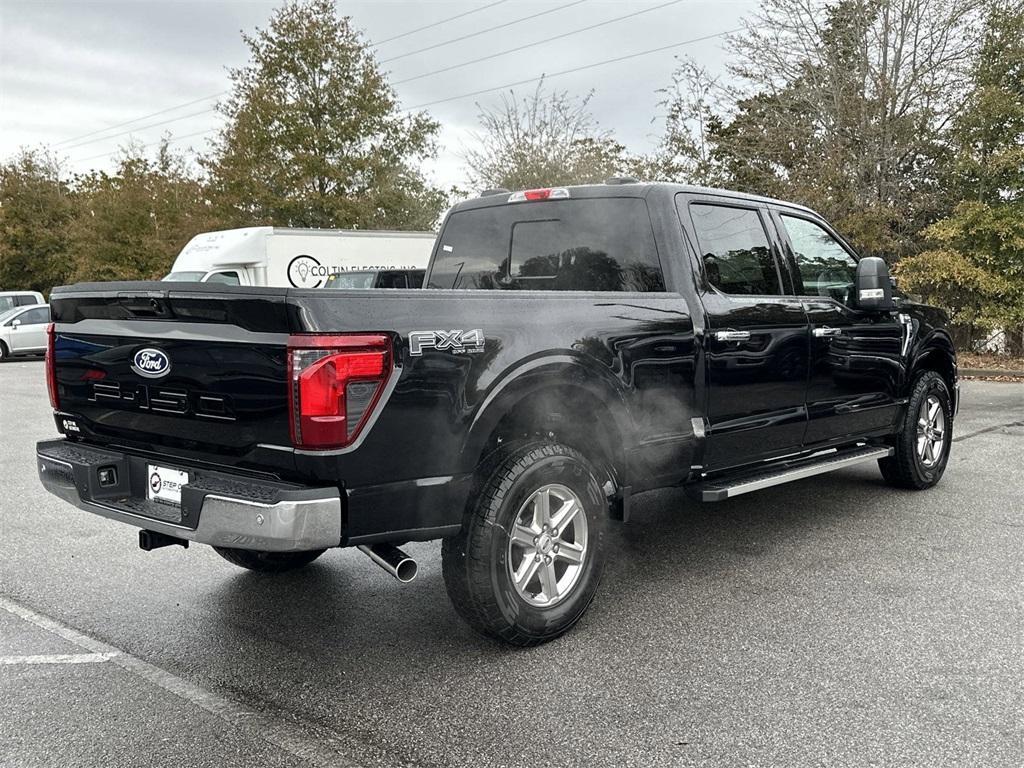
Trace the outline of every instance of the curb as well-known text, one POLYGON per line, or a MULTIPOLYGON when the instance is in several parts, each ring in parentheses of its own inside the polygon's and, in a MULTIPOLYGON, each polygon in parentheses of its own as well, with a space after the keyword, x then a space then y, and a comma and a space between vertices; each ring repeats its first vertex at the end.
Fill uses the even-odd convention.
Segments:
POLYGON ((990 369, 982 369, 960 368, 958 372, 960 376, 979 377, 1009 377, 1024 378, 1024 371, 1018 370, 990 369))

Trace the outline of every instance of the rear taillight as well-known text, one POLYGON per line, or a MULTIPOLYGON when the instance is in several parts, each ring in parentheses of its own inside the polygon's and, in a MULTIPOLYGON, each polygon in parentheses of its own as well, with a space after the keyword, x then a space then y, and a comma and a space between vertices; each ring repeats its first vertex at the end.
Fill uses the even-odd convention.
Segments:
POLYGON ((55 327, 54 323, 50 323, 47 328, 47 341, 45 357, 45 365, 47 386, 51 407, 55 410, 59 410, 59 398, 56 375, 55 342, 55 327))
POLYGON ((346 447, 356 439, 381 396, 393 368, 390 338, 384 335, 296 335, 289 338, 288 353, 289 409, 292 443, 299 448, 321 450, 346 447))

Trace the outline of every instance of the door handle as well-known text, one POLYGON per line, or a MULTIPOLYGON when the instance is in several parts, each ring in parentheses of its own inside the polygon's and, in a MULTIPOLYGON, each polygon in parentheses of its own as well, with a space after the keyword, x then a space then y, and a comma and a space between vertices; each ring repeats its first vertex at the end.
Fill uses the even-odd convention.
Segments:
POLYGON ((719 341, 742 341, 749 340, 751 335, 749 331, 739 331, 730 330, 726 331, 719 331, 715 332, 715 339, 719 341))
POLYGON ((815 337, 822 338, 836 337, 842 334, 842 328, 835 328, 827 326, 823 326, 813 329, 813 334, 815 337))

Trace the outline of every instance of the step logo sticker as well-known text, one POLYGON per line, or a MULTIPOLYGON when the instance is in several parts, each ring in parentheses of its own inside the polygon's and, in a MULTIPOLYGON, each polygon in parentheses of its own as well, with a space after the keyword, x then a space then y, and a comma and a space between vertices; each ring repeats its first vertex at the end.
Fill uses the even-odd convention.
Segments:
POLYGON ((425 349, 434 349, 440 351, 447 351, 453 354, 473 354, 483 352, 485 339, 482 329, 464 330, 456 329, 452 330, 415 331, 409 332, 409 346, 410 354, 416 356, 422 355, 425 349))
POLYGON ((156 348, 144 348, 135 353, 131 366, 132 370, 141 376, 154 379, 166 376, 171 371, 171 361, 167 354, 156 348))

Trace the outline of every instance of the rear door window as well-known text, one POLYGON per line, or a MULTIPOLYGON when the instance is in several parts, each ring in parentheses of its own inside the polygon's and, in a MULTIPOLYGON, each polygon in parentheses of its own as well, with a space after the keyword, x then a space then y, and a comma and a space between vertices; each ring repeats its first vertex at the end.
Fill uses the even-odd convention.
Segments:
POLYGON ((780 276, 761 217, 758 209, 703 203, 691 203, 689 210, 706 276, 710 284, 724 293, 735 295, 782 295, 780 276))
POLYGON ((508 290, 665 291, 664 278, 645 201, 637 198, 603 198, 516 203, 456 212, 449 219, 439 239, 438 251, 428 284, 429 288, 450 288, 508 290))

